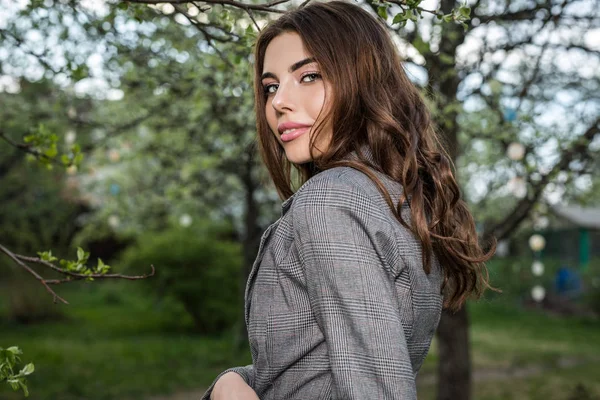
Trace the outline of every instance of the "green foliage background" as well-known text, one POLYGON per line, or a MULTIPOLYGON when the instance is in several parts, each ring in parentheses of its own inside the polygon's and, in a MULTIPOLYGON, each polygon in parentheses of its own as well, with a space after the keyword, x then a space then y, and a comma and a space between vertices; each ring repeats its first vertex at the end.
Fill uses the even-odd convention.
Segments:
POLYGON ((202 224, 203 229, 173 228, 159 233, 155 232, 144 234, 137 238, 137 243, 128 248, 118 264, 133 276, 147 271, 149 265, 154 264, 158 269, 155 277, 138 283, 145 287, 148 296, 170 296, 180 302, 191 317, 194 323, 194 331, 200 334, 216 335, 222 333, 243 322, 240 318, 243 305, 240 294, 242 281, 241 250, 240 244, 226 239, 232 234, 220 227, 209 229, 209 225, 202 224))
MULTIPOLYGON (((0 347, 18 344, 39 369, 31 376, 33 398, 143 398, 153 394, 205 387, 222 368, 249 362, 248 351, 235 352, 242 312, 242 242, 248 238, 246 209, 249 196, 256 201, 258 231, 278 217, 280 201, 255 155, 255 133, 251 77, 253 28, 244 11, 216 6, 206 13, 205 23, 220 27, 210 32, 228 42, 211 41, 187 21, 159 8, 115 2, 92 6, 76 1, 34 0, 9 15, 0 27, 0 69, 9 82, 0 93, 1 132, 17 143, 30 143, 48 159, 42 163, 3 141, 0 148, 0 243, 26 256, 51 249, 58 258, 71 258, 77 245, 89 250, 93 266, 99 256, 118 273, 147 273, 153 263, 158 274, 148 281, 56 287, 72 304, 67 307, 51 304, 51 296, 29 275, 17 272, 9 258, 0 256, 0 347), (249 194, 248 177, 255 185, 249 194), (77 164, 67 169, 59 164, 77 164)), ((439 125, 454 123, 448 115, 458 115, 460 153, 456 174, 480 226, 501 221, 519 201, 505 186, 512 177, 536 172, 548 166, 549 153, 540 150, 551 143, 555 153, 569 146, 587 115, 584 111, 563 116, 572 127, 541 123, 545 108, 559 86, 576 88, 583 103, 598 90, 597 78, 582 82, 578 74, 557 75, 553 64, 540 72, 536 99, 525 101, 515 121, 507 121, 502 112, 511 106, 522 81, 514 85, 495 76, 485 76, 475 89, 467 78, 484 70, 482 66, 461 66, 443 45, 460 35, 471 11, 462 5, 430 21, 420 21, 419 1, 409 1, 411 8, 395 15, 389 2, 373 2, 373 10, 391 24, 430 63, 436 56, 444 67, 434 79, 455 76, 462 80, 458 99, 444 99, 437 88, 422 88, 439 125), (529 152, 519 163, 506 157, 506 145, 512 142, 524 143, 529 152), (414 22, 431 24, 433 33, 429 39, 416 34, 414 22), (488 101, 468 101, 486 92, 488 101)), ((521 365, 558 364, 561 357, 572 357, 583 363, 568 371, 545 370, 532 380, 520 379, 513 389, 487 383, 477 388, 478 398, 568 398, 578 380, 595 395, 600 391, 592 377, 597 375, 599 361, 585 357, 597 351, 591 339, 598 330, 596 321, 559 319, 519 309, 535 279, 526 274, 531 263, 525 245, 515 258, 491 263, 492 282, 506 292, 474 307, 475 369, 498 369, 521 365), (555 391, 541 388, 543 380, 557 381, 555 391), (578 349, 575 344, 585 340, 588 347, 578 349)), ((577 163, 557 178, 555 189, 563 189, 564 200, 598 207, 598 160, 594 161, 582 185, 577 163)), ((533 217, 525 221, 513 236, 522 242, 533 226, 533 217)), ((514 76, 529 77, 529 59, 518 65, 514 76)), ((558 263, 548 259, 545 283, 548 287, 558 263)), ((433 374, 437 355, 433 350, 423 372, 433 374)), ((432 385, 421 384, 421 392, 432 399, 432 385)), ((6 389, 0 399, 22 398, 6 389)), ((598 267, 592 267, 585 278, 592 283, 598 267)))

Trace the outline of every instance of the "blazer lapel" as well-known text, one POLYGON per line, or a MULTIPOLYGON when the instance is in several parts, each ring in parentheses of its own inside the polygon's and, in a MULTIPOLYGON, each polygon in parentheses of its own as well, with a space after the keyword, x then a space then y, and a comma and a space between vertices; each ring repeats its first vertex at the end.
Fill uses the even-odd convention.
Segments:
POLYGON ((272 224, 266 229, 261 238, 257 255, 248 278, 245 291, 245 318, 246 326, 249 327, 249 316, 251 299, 252 285, 254 279, 259 265, 262 260, 264 251, 264 245, 270 234, 273 228, 278 224, 279 220, 272 224))
MULTIPOLYGON (((280 220, 290 208, 296 193, 308 182, 305 182, 298 190, 282 203, 281 217, 266 229, 261 238, 257 255, 248 278, 245 291, 245 318, 246 326, 249 327, 249 319, 251 299, 253 281, 256 275, 259 266, 262 260, 266 242, 272 231, 278 224, 280 220)), ((370 162, 374 162, 372 151, 367 145, 360 146, 360 151, 365 158, 370 162)), ((356 151, 352 151, 345 158, 358 160, 358 156, 356 151)))

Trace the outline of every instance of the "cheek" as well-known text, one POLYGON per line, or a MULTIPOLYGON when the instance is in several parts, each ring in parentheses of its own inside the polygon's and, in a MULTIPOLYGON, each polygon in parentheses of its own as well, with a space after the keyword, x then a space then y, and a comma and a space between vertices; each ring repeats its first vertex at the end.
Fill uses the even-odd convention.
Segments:
POLYGON ((281 144, 282 143, 279 136, 277 129, 277 123, 278 125, 277 117, 275 111, 272 107, 267 107, 265 111, 266 119, 272 134, 276 137, 277 141, 281 144))
POLYGON ((268 123, 271 129, 271 130, 275 131, 276 130, 277 120, 275 114, 275 112, 272 107, 267 106, 265 110, 265 115, 268 123))
POLYGON ((312 95, 308 105, 308 110, 309 108, 311 116, 315 121, 318 115, 321 114, 320 118, 322 118, 326 110, 325 99, 325 92, 322 90, 312 95))

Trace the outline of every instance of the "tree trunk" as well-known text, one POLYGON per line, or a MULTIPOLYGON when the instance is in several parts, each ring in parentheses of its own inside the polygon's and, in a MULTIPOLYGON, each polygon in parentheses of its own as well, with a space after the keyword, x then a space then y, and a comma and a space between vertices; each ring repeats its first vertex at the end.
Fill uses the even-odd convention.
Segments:
MULTIPOLYGON (((244 299, 246 284, 254 262, 257 253, 261 235, 261 229, 258 222, 259 214, 259 207, 255 199, 254 195, 258 186, 257 183, 253 177, 253 173, 256 167, 254 161, 253 147, 250 145, 246 152, 246 157, 245 162, 240 172, 245 194, 245 225, 243 241, 243 265, 241 277, 241 293, 242 299, 244 299)), ((242 321, 239 332, 236 339, 236 347, 241 348, 246 344, 248 335, 245 320, 245 304, 241 311, 242 313, 242 321)))
MULTIPOLYGON (((439 353, 437 400, 471 400, 471 369, 468 314, 466 306, 454 314, 447 311, 443 311, 437 333, 439 353)), ((460 151, 458 140, 458 133, 459 129, 457 121, 458 111, 455 107, 448 106, 457 101, 457 91, 460 80, 455 65, 457 47, 464 42, 465 36, 464 30, 457 24, 441 24, 443 41, 441 41, 439 54, 430 53, 426 58, 426 63, 430 77, 429 82, 433 93, 437 93, 436 101, 440 110, 447 110, 436 120, 443 133, 443 141, 449 155, 455 164, 460 151)), ((440 9, 445 13, 449 13, 456 4, 456 0, 441 0, 440 9)))
POLYGON ((437 332, 439 343, 438 383, 437 396, 437 400, 463 400, 471 398, 471 367, 469 333, 469 319, 466 305, 454 314, 448 311, 444 310, 437 332))

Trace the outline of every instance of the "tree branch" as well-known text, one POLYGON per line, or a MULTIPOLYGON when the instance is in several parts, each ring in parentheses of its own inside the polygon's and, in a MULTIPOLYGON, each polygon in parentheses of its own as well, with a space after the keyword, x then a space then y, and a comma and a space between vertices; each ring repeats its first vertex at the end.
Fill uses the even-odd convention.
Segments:
POLYGON ((70 304, 66 300, 61 297, 49 287, 46 281, 30 267, 21 261, 19 259, 16 255, 0 244, 0 251, 8 255, 13 261, 26 270, 42 283, 46 290, 53 295, 53 300, 55 304, 58 299, 65 304, 70 304))
MULTIPOLYGON (((226 5, 238 8, 244 10, 250 9, 256 11, 279 13, 284 13, 287 11, 275 9, 274 7, 281 4, 289 2, 291 0, 282 0, 272 1, 264 5, 246 4, 233 0, 203 0, 203 3, 214 5, 220 5, 224 6, 226 5)), ((166 2, 163 0, 121 0, 124 2, 140 4, 148 4, 153 5, 166 2)), ((178 4, 184 4, 191 3, 193 0, 171 0, 167 2, 172 4, 174 6, 178 4)))
MULTIPOLYGON (((394 4, 398 6, 402 9, 403 13, 406 9, 414 9, 419 11, 420 12, 424 12, 429 13, 435 16, 438 15, 444 15, 438 10, 432 10, 426 9, 420 6, 414 7, 409 6, 404 0, 390 0, 387 2, 394 4)), ((371 1, 368 2, 371 3, 371 1)))
POLYGON ((500 14, 488 15, 475 15, 479 19, 481 23, 486 23, 492 21, 497 21, 509 22, 516 21, 531 20, 536 19, 536 15, 538 11, 545 10, 549 13, 551 9, 552 5, 549 1, 547 2, 528 9, 524 9, 512 12, 504 12, 500 14))
POLYGON ((498 240, 504 239, 526 218, 533 207, 539 199, 542 193, 552 178, 562 171, 568 168, 569 164, 576 159, 579 154, 581 160, 592 159, 589 152, 588 145, 600 131, 600 116, 590 126, 585 133, 576 139, 571 147, 562 151, 559 162, 546 174, 536 183, 532 184, 533 188, 529 196, 523 198, 507 216, 504 220, 485 230, 482 236, 486 239, 494 236, 498 240))
POLYGON ((131 276, 119 274, 91 274, 87 275, 65 270, 56 266, 50 262, 41 259, 36 257, 29 257, 13 253, 7 248, 0 244, 0 251, 7 255, 19 266, 23 268, 35 277, 45 287, 48 292, 52 294, 54 303, 58 300, 65 304, 69 304, 66 300, 57 294, 49 285, 65 283, 91 278, 98 279, 119 279, 136 280, 148 278, 155 274, 155 267, 151 264, 151 272, 140 276, 131 276), (46 279, 40 275, 24 262, 29 262, 42 265, 68 277, 65 279, 46 279))
POLYGON ((206 39, 207 43, 216 51, 219 56, 230 68, 234 68, 233 64, 229 60, 213 42, 217 41, 222 42, 229 41, 226 39, 218 38, 208 32, 206 28, 202 26, 202 24, 188 13, 185 8, 179 5, 174 5, 175 10, 181 14, 195 27, 203 34, 206 39))
POLYGON ((60 160, 49 157, 32 147, 31 145, 22 143, 17 143, 7 136, 5 134, 1 129, 0 132, 0 138, 2 139, 12 146, 29 154, 33 155, 37 158, 45 160, 51 163, 61 167, 66 167, 60 160))
POLYGON ((14 35, 8 31, 4 29, 0 29, 0 37, 12 39, 17 47, 26 54, 30 55, 37 59, 40 64, 45 68, 51 71, 56 75, 67 70, 65 69, 56 70, 47 60, 45 54, 38 54, 24 46, 26 44, 20 38, 14 35))

